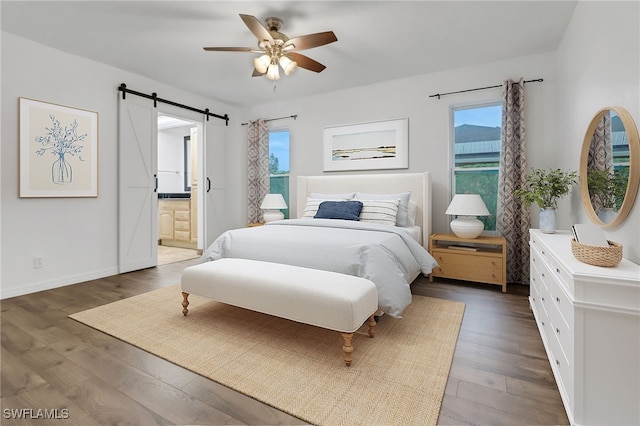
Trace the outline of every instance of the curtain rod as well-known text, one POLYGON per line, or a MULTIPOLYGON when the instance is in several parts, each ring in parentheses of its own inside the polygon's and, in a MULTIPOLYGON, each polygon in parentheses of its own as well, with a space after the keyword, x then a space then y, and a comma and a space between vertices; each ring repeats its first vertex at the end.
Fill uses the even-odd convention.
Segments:
POLYGON ((205 114, 208 122, 210 116, 221 119, 226 121, 226 124, 228 127, 229 121, 228 113, 223 116, 209 112, 208 108, 204 110, 197 109, 192 107, 177 103, 172 101, 159 98, 155 92, 150 95, 135 91, 126 88, 126 84, 122 83, 117 89, 122 92, 122 99, 126 99, 126 93, 128 93, 149 99, 152 99, 154 102, 154 107, 157 107, 157 102, 165 103, 171 105, 203 114, 205 114))
MULTIPOLYGON (((268 122, 277 120, 293 118, 295 120, 297 119, 297 115, 293 115, 289 116, 280 117, 276 118, 266 119, 263 121, 268 122)), ((241 123, 242 126, 248 125, 250 123, 248 122, 244 122, 246 123, 241 123)))
MULTIPOLYGON (((467 92, 477 91, 482 90, 494 88, 499 88, 503 86, 501 85, 496 85, 492 86, 482 87, 479 88, 463 90, 444 93, 440 93, 428 96, 431 97, 437 97, 439 100, 441 96, 443 96, 467 92)), ((524 83, 537 82, 543 82, 543 78, 538 78, 540 79, 535 79, 524 81, 524 83)), ((516 84, 515 81, 514 84, 516 84)))

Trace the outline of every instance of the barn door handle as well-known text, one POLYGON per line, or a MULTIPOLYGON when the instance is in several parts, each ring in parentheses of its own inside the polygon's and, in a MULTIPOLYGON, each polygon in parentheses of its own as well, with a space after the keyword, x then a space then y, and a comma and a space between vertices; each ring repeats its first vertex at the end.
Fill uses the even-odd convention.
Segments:
POLYGON ((207 193, 210 192, 211 188, 211 181, 208 177, 206 178, 207 182, 207 189, 206 191, 207 193))
POLYGON ((158 186, 158 178, 157 174, 154 174, 155 184, 154 192, 157 192, 158 186))

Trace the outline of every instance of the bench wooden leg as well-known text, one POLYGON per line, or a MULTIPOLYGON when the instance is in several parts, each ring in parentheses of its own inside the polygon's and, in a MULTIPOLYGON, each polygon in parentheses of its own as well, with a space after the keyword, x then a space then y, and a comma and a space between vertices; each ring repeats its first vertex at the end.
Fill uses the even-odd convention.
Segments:
POLYGON ((190 293, 182 292, 183 298, 182 304, 183 308, 182 312, 185 317, 188 313, 188 309, 187 308, 189 304, 188 298, 189 294, 190 293))
POLYGON ((373 338, 376 332, 376 327, 377 323, 375 320, 374 315, 371 315, 369 319, 368 326, 369 326, 368 333, 370 338, 373 338))
POLYGON ((351 365, 352 358, 352 354, 354 350, 353 345, 352 347, 351 342, 353 335, 353 333, 341 333, 344 339, 343 351, 344 353, 344 360, 347 366, 351 365))

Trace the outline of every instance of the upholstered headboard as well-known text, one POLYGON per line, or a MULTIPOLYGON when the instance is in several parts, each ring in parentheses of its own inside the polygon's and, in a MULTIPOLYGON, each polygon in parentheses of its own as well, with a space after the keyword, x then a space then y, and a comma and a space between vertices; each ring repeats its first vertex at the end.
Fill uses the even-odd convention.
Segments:
POLYGON ((422 227, 422 237, 423 245, 427 245, 432 223, 431 216, 432 211, 431 182, 429 172, 421 173, 373 174, 346 175, 297 176, 297 196, 296 217, 302 217, 306 202, 309 193, 340 193, 353 192, 386 193, 411 192, 411 200, 417 204, 416 225, 422 227))

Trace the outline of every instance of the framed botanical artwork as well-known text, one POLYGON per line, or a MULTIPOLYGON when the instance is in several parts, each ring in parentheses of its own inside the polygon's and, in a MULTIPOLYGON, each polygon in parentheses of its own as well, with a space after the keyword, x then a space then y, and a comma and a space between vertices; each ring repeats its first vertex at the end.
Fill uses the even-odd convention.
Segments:
POLYGON ((323 132, 324 158, 324 171, 368 170, 408 168, 408 118, 325 128, 323 132))
POLYGON ((20 174, 19 193, 20 197, 98 197, 98 113, 94 112, 40 101, 19 97, 19 116, 20 174))

